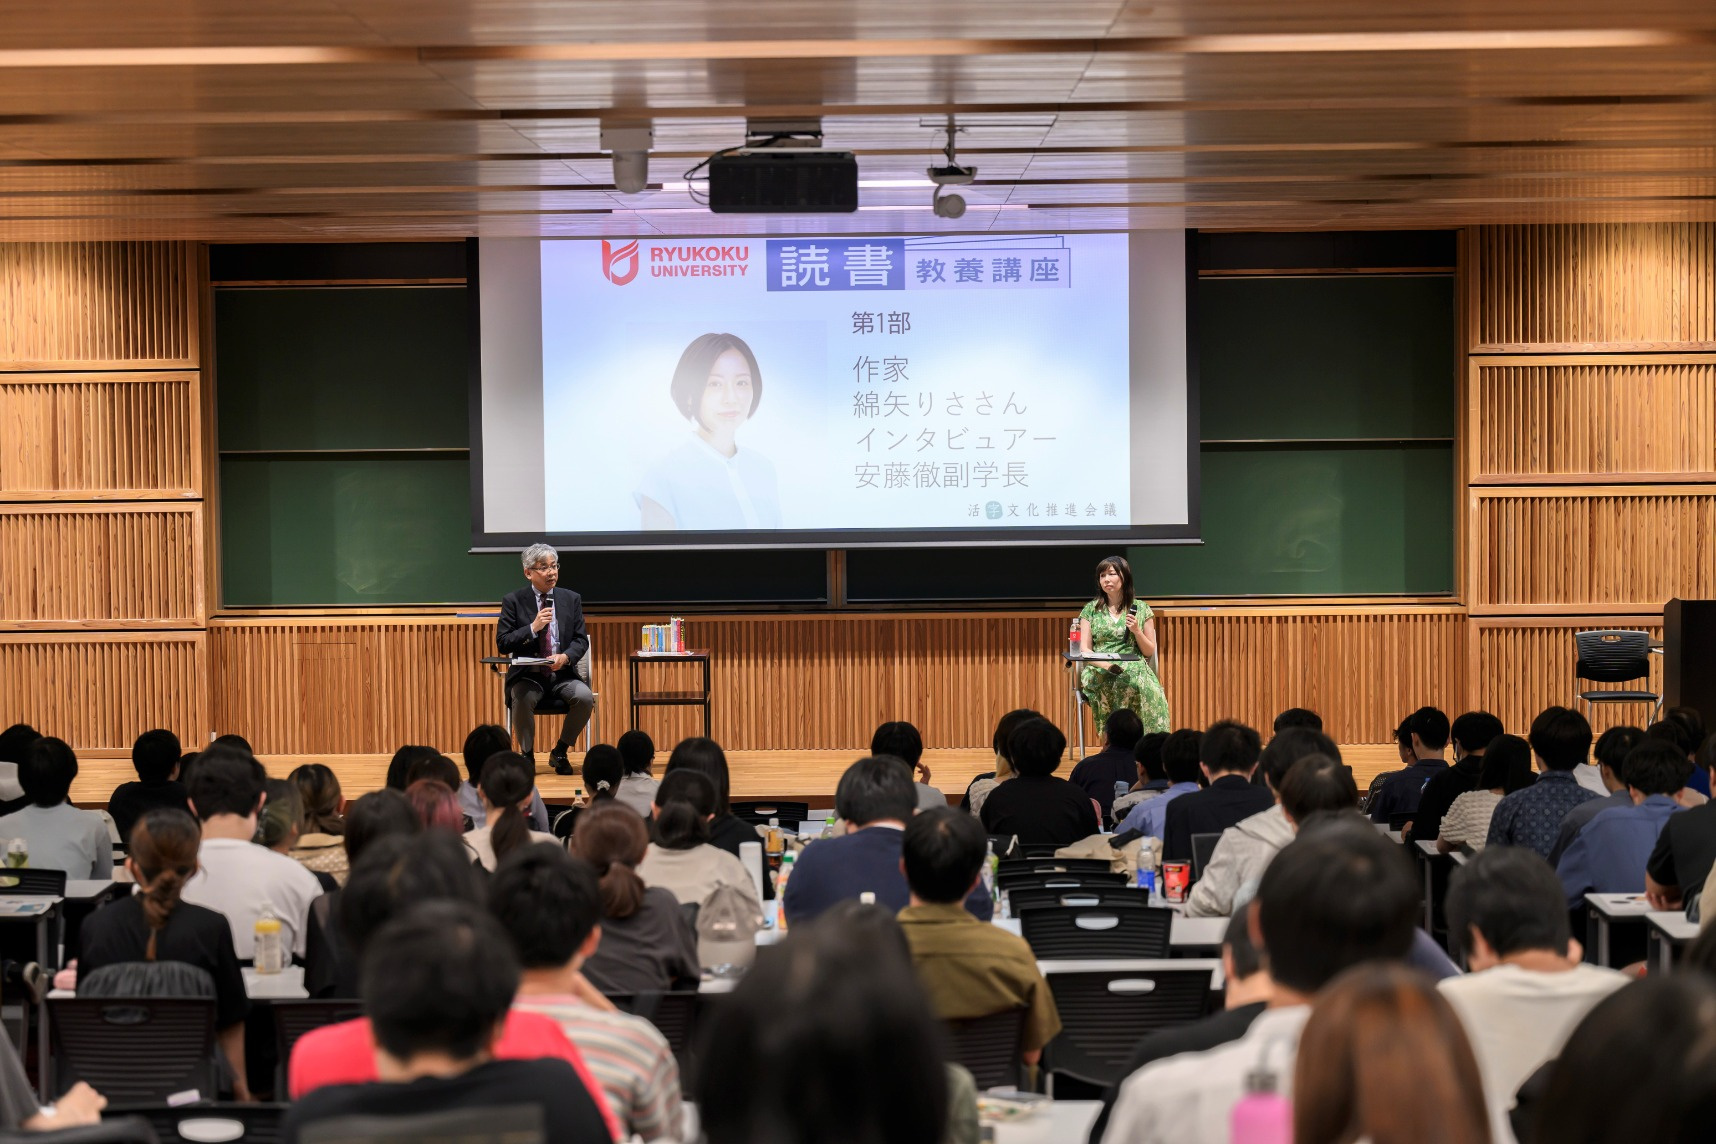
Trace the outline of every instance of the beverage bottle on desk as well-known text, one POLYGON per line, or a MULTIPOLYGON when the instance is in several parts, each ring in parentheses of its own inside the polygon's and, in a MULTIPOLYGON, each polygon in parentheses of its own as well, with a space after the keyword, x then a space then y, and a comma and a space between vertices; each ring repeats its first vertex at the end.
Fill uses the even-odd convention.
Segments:
POLYGON ((282 924, 270 905, 265 903, 254 927, 253 965, 258 974, 276 974, 283 970, 285 962, 282 924))
POLYGON ((795 854, 789 851, 782 856, 780 870, 775 884, 779 931, 785 933, 788 928, 787 919, 782 904, 795 861, 795 854))
POLYGON ((29 853, 27 840, 22 838, 13 838, 7 845, 5 855, 5 865, 9 868, 23 868, 29 866, 29 853))
POLYGON ((1076 656, 1081 653, 1081 633, 1079 619, 1076 615, 1072 621, 1069 633, 1069 654, 1076 656))
POLYGON ((770 869, 779 869, 781 864, 781 858, 784 848, 784 841, 780 830, 778 818, 771 817, 768 822, 764 843, 765 856, 770 869))

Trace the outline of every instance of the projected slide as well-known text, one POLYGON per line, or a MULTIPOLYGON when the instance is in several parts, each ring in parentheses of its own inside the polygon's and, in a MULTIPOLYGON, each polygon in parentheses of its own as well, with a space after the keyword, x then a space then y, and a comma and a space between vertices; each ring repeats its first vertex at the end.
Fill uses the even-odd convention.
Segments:
MULTIPOLYGON (((549 240, 539 243, 540 406, 520 422, 540 439, 540 483, 520 500, 541 501, 539 531, 558 536, 637 537, 642 544, 729 534, 754 542, 847 533, 910 540, 912 534, 1123 534, 1141 525, 1178 526, 1188 521, 1182 241, 1162 271, 1177 290, 1168 368, 1139 381, 1133 235, 928 236, 549 240)), ((494 360, 487 294, 495 276, 484 259, 484 468, 497 468, 491 419, 508 420, 488 378, 494 360)))

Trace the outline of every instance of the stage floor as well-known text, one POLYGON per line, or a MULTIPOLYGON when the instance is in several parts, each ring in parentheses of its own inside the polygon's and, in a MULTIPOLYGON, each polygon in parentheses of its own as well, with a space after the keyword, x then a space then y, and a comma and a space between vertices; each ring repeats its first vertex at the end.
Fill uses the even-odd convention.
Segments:
MULTIPOLYGON (((784 751, 728 751, 734 798, 772 797, 805 800, 816 806, 830 806, 841 774, 862 751, 784 751)), ((336 771, 348 800, 383 785, 389 755, 264 755, 260 757, 272 776, 285 777, 294 767, 309 761, 326 763, 336 771)), ((114 787, 136 778, 128 758, 111 752, 80 754, 80 771, 71 795, 79 806, 104 806, 114 787)), ((924 761, 932 772, 932 783, 956 802, 974 776, 992 769, 993 754, 985 748, 925 750, 924 761)), ((1400 766, 1394 744, 1343 745, 1343 760, 1353 766, 1361 794, 1375 774, 1400 766)), ((547 770, 545 756, 539 756, 538 788, 547 801, 569 801, 583 789, 578 776, 561 777, 547 770)), ((665 752, 657 754, 655 772, 658 778, 667 757, 665 752)), ((1069 759, 1057 772, 1064 776, 1073 768, 1069 759)))

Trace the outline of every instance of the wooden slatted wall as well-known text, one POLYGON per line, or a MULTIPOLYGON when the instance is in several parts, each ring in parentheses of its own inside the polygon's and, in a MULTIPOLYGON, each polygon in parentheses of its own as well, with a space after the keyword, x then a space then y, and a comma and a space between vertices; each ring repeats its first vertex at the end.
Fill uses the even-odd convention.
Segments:
POLYGON ((195 250, 183 243, 0 244, 0 722, 26 721, 84 751, 124 751, 143 728, 166 725, 193 744, 207 727, 207 616, 202 467, 203 424, 195 250))

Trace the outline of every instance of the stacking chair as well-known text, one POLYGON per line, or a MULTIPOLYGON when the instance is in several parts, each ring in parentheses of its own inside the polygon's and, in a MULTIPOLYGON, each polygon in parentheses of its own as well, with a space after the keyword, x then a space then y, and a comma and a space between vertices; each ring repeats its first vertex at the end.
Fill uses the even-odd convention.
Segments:
POLYGON ((287 1072, 293 1048, 301 1037, 321 1027, 359 1018, 363 1015, 361 1000, 353 999, 282 999, 269 1002, 273 1010, 278 1067, 275 1092, 285 1094, 287 1072))
POLYGON ((690 1076, 694 1075, 695 1062, 692 1051, 695 1043, 700 1009, 700 994, 693 990, 612 995, 608 998, 618 1009, 650 1021, 664 1037, 679 1063, 682 1077, 688 1088, 690 1076))
MULTIPOLYGON (((600 703, 592 679, 593 642, 574 667, 575 676, 591 688, 593 702, 590 718, 584 727, 585 751, 600 741, 598 727, 600 703)), ((509 733, 513 733, 513 719, 506 686, 506 657, 487 657, 483 660, 501 680, 501 704, 504 714, 504 725, 509 733)), ((547 716, 564 716, 568 710, 568 705, 552 693, 544 693, 535 709, 535 717, 540 718, 547 716)))
POLYGON ((947 1021, 950 1061, 961 1065, 970 1071, 979 1090, 1020 1084, 1026 1008, 1020 1007, 977 1018, 947 1021))
POLYGON ((213 1098, 219 1084, 215 1053, 215 1001, 209 998, 167 997, 49 999, 53 1092, 61 1092, 84 1080, 114 1103, 146 1104, 163 1102, 189 1092, 213 1098))
POLYGON ((1081 906, 1112 905, 1131 906, 1148 905, 1148 897, 1136 887, 1105 885, 1073 888, 1058 888, 1046 886, 1018 886, 1008 890, 1009 908, 1014 917, 1027 909, 1066 906, 1081 906))
POLYGON ((288 1105, 281 1103, 198 1102, 193 1104, 175 1105, 158 1104, 131 1106, 109 1106, 103 1113, 104 1118, 118 1116, 131 1120, 141 1119, 153 1128, 154 1136, 162 1141, 241 1141, 245 1144, 273 1144, 280 1139, 281 1122, 288 1105))
POLYGON ((396 1117, 360 1116, 343 1117, 317 1123, 315 1137, 319 1144, 476 1144, 548 1144, 543 1109, 538 1105, 466 1108, 396 1117))
POLYGON ((997 877, 1004 880, 1014 875, 1031 874, 1108 872, 1112 869, 1110 862, 1104 859, 1090 858, 1071 859, 1063 858, 1033 859, 1003 859, 998 866, 997 877))
MULTIPOLYGON (((1606 629, 1574 632, 1576 648, 1575 687, 1582 681, 1601 683, 1622 683, 1649 679, 1650 637, 1645 631, 1606 629)), ((1642 689, 1612 690, 1577 690, 1577 699, 1585 703, 1587 716, 1594 714, 1594 706, 1599 703, 1648 703, 1653 705, 1656 717, 1660 717, 1663 699, 1658 693, 1642 689)))
POLYGON ((783 800, 731 801, 730 812, 736 817, 755 826, 766 826, 770 818, 775 818, 785 827, 796 829, 797 825, 809 818, 808 802, 783 800))
POLYGON ((1063 845, 1056 843, 1021 843, 1017 844, 1019 853, 1027 859, 1045 859, 1052 858, 1063 845))
POLYGON ((1039 960, 1162 959, 1169 957, 1173 909, 1107 903, 1095 906, 1059 906, 1027 909, 1019 915, 1021 933, 1039 960))
MULTIPOLYGON (((160 1138, 148 1119, 136 1116, 115 1115, 110 1109, 103 1112, 101 1121, 91 1125, 37 1132, 20 1129, 0 1132, 0 1144, 159 1144, 160 1138)), ((221 1137, 221 1139, 238 1139, 238 1137, 221 1137)))
POLYGON ((1087 888, 1122 888, 1128 884, 1125 874, 1104 871, 1048 874, 1017 874, 998 879, 997 886, 998 890, 1009 893, 1016 889, 1044 888, 1063 891, 1087 888))
POLYGON ((1205 1015, 1210 1005, 1213 975, 1221 963, 1215 959, 1137 960, 1042 961, 1038 964, 1053 994, 1063 1029, 1045 1049, 1044 1065, 1049 1074, 1072 1077, 1094 1086, 1118 1083, 1140 1038, 1154 1031, 1195 1021, 1205 1015))
POLYGON ((1212 856, 1221 836, 1219 832, 1210 832, 1191 835, 1192 856, 1191 867, 1191 881, 1195 882, 1200 879, 1212 856))

